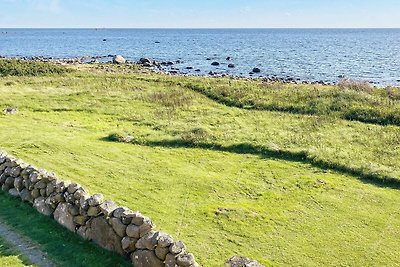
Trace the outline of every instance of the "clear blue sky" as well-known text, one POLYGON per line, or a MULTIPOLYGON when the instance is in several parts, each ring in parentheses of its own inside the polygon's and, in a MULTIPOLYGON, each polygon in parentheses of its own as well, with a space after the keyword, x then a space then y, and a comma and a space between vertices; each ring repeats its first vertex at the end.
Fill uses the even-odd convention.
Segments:
POLYGON ((0 0, 0 28, 11 27, 115 27, 138 28, 219 28, 231 27, 236 28, 254 27, 259 28, 290 27, 294 28, 311 27, 391 27, 400 28, 400 0, 198 0, 58 0, 0 0))

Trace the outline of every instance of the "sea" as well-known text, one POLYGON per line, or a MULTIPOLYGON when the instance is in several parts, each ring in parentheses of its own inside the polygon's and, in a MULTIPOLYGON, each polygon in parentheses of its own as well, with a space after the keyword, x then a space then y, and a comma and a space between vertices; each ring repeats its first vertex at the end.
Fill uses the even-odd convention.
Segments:
POLYGON ((400 29, 0 29, 0 56, 11 57, 31 57, 38 56, 58 58, 69 58, 85 56, 103 56, 120 54, 132 62, 144 57, 162 61, 180 61, 175 66, 180 73, 191 75, 206 75, 211 72, 239 76, 295 78, 295 80, 335 82, 342 77, 368 81, 377 85, 400 85, 400 29), (250 74, 255 67, 260 69, 260 74, 250 74), (219 62, 220 66, 212 66, 211 62, 219 62), (228 64, 234 64, 235 68, 228 68, 228 64))

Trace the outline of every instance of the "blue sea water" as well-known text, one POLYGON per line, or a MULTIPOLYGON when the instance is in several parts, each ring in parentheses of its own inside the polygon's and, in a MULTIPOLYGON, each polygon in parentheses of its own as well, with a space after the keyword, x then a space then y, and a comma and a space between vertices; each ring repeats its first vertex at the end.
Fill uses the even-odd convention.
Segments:
POLYGON ((262 76, 275 75, 281 77, 290 77, 306 80, 336 81, 341 74, 356 79, 371 81, 382 85, 393 84, 400 85, 400 29, 0 29, 0 55, 13 57, 38 56, 55 57, 59 58, 85 56, 96 56, 114 54, 120 54, 133 62, 144 56, 162 61, 174 61, 180 59, 184 63, 177 65, 183 73, 191 71, 184 68, 191 66, 205 74, 210 71, 247 76, 254 67, 260 67, 262 76), (213 60, 222 64, 216 67, 210 65, 213 60), (226 66, 232 62, 236 67, 232 70, 226 66), (226 57, 231 57, 232 61, 227 61, 226 57))

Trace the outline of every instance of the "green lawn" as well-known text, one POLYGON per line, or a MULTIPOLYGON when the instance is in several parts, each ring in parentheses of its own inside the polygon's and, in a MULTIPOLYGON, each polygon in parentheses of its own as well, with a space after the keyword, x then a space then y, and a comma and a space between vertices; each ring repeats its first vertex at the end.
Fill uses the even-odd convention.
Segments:
MULTIPOLYGON (((400 127, 349 121, 332 114, 309 115, 232 107, 189 87, 188 83, 199 83, 199 78, 181 78, 135 73, 130 74, 74 72, 61 76, 27 77, 0 77, 0 107, 14 106, 18 108, 17 115, 0 115, 0 147, 30 163, 55 172, 62 178, 79 182, 94 192, 100 192, 124 205, 141 211, 153 219, 159 228, 184 241, 204 266, 221 266, 226 259, 237 254, 254 258, 267 265, 289 266, 354 265, 394 265, 400 261, 400 215, 398 210, 400 163, 400 127), (131 134, 132 143, 116 142, 107 137, 114 133, 122 137, 131 134)), ((229 82, 225 79, 204 79, 204 84, 229 82)), ((256 81, 247 81, 249 88, 258 86, 256 81)), ((238 84, 246 81, 230 81, 238 84)))
MULTIPOLYGON (((130 262, 115 253, 105 251, 99 247, 74 235, 51 219, 40 214, 34 209, 27 204, 0 191, 0 217, 1 221, 7 224, 13 231, 34 241, 39 244, 42 251, 45 251, 51 260, 56 266, 65 267, 74 266, 78 267, 89 266, 104 267, 111 266, 126 267, 131 266, 130 262)), ((5 246, 0 248, 0 266, 8 266, 1 264, 3 260, 5 265, 9 261, 11 263, 19 261, 21 265, 7 265, 10 266, 25 266, 21 264, 27 262, 24 257, 19 257, 7 244, 3 244, 0 238, 0 243, 5 246)))
POLYGON ((0 266, 9 267, 31 266, 29 260, 19 254, 12 245, 11 245, 0 236, 0 266))

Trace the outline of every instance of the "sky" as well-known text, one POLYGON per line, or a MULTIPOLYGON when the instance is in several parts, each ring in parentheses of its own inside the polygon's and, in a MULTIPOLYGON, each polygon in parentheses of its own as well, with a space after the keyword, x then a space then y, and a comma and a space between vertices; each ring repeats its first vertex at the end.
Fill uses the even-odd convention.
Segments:
POLYGON ((0 28, 400 28, 400 0, 199 0, 59 0, 0 0, 0 28))

